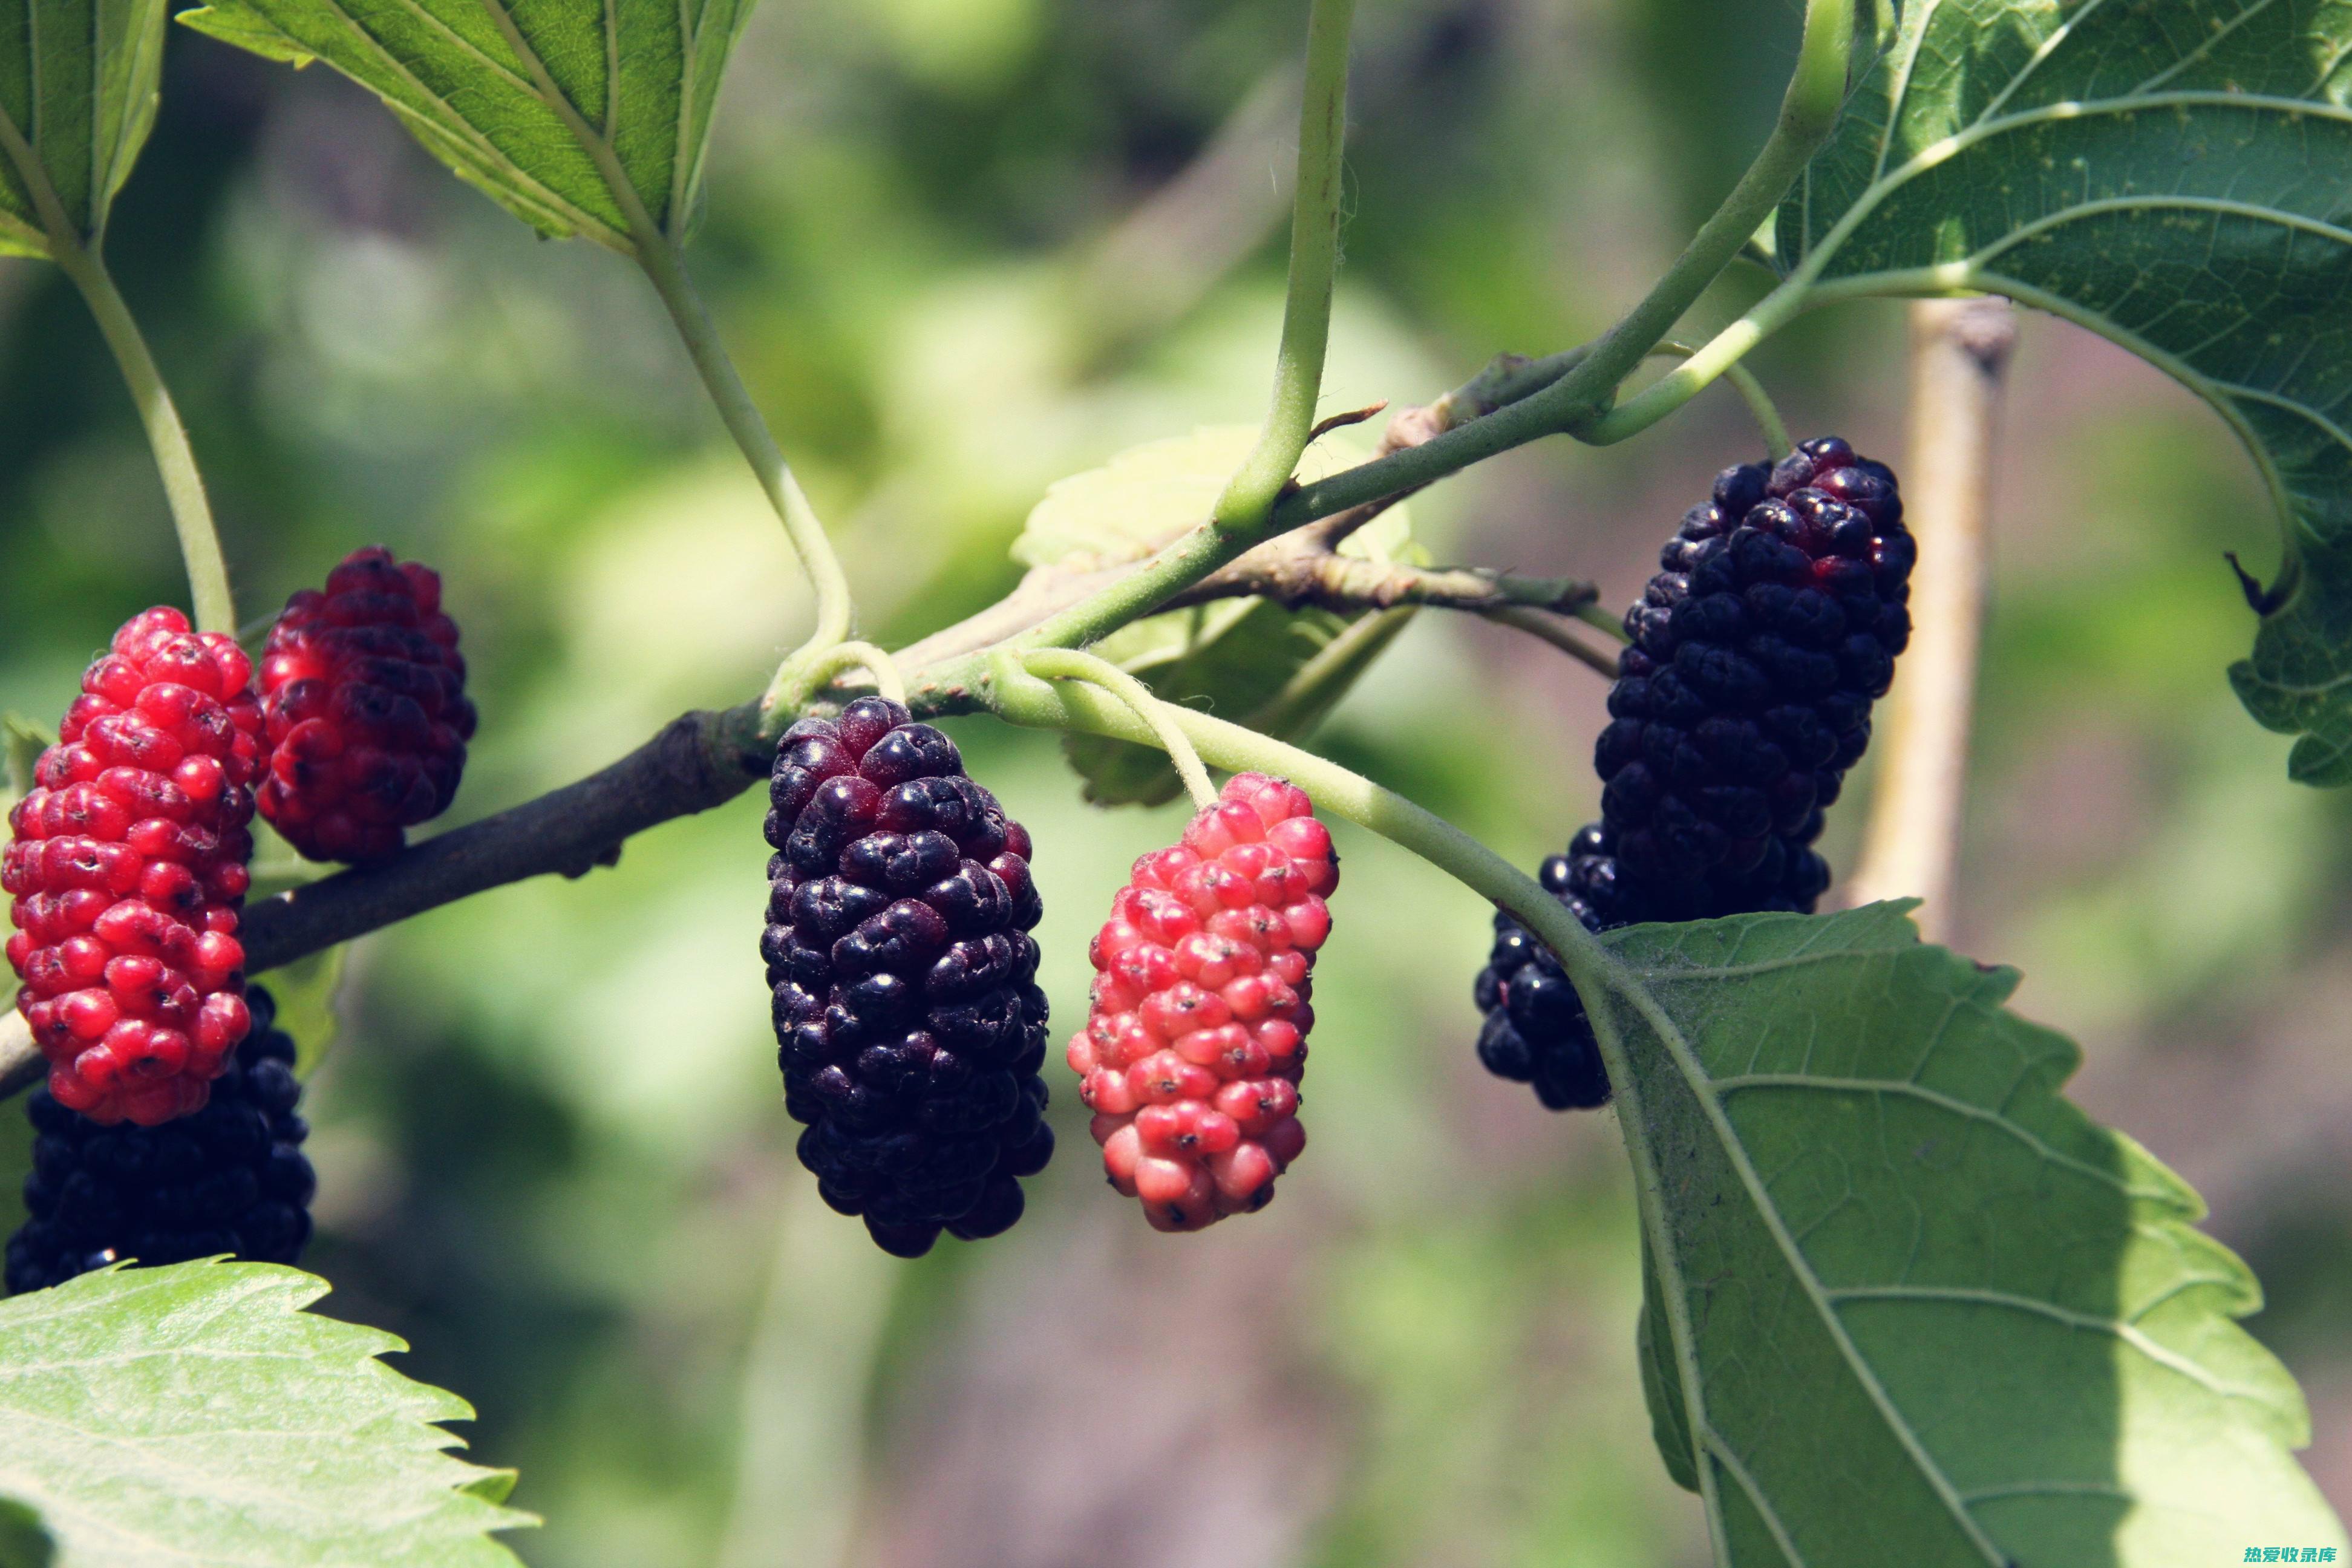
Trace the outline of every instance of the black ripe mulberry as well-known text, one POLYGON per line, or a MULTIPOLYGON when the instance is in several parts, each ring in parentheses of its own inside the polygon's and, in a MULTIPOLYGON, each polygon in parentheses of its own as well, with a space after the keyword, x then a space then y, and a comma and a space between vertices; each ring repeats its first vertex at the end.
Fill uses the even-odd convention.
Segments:
POLYGON ((1001 1234, 1024 1212, 1020 1179, 1045 1168, 1054 1138, 1044 1121, 1047 1003, 1034 981, 1041 901, 1029 870, 1030 837, 968 775, 954 742, 892 700, 868 697, 850 703, 837 720, 803 719, 783 736, 774 762, 766 837, 775 847, 763 942, 788 1113, 806 1126, 797 1151, 833 1208, 863 1216, 877 1245, 902 1258, 923 1255, 943 1229, 966 1240, 1001 1234))
POLYGON ((34 1168, 23 1189, 29 1217, 6 1245, 5 1282, 11 1294, 43 1289, 126 1259, 157 1266, 227 1254, 245 1260, 294 1264, 310 1238, 315 1176, 301 1146, 309 1130, 299 1114, 294 1042, 274 1026, 274 1002, 264 988, 249 985, 245 995, 253 1026, 197 1111, 157 1127, 100 1123, 64 1107, 45 1089, 29 1095, 26 1108, 36 1131, 34 1168))
MULTIPOLYGON (((1845 775, 1869 743, 1871 703, 1885 692, 1909 635, 1908 579, 1916 556, 1893 472, 1834 437, 1808 441, 1778 464, 1738 465, 1717 476, 1710 500, 1687 513, 1640 601, 1624 616, 1629 638, 1595 750, 1603 815, 1541 868, 1542 884, 1591 930, 1769 910, 1812 911, 1831 876, 1813 845, 1845 775)), ((1554 955, 1508 915, 1497 914, 1496 944, 1475 994, 1486 1018, 1477 1050, 1490 1071, 1533 1086, 1552 1110, 1602 1104, 1611 1091, 1588 1019, 1554 955)))

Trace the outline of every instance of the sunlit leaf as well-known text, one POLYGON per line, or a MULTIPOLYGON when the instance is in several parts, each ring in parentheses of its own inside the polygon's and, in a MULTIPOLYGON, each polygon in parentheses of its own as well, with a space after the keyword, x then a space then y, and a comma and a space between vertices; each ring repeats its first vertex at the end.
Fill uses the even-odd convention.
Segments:
POLYGON ((54 228, 73 247, 92 245, 102 235, 111 202, 126 179, 152 126, 163 45, 165 0, 0 0, 0 253, 49 256, 54 228))
POLYGON ((436 157, 545 235, 583 236, 631 254, 629 204, 638 204, 663 232, 681 237, 698 216, 709 127, 723 69, 753 0, 216 0, 178 16, 184 24, 258 54, 299 64, 320 58, 374 91, 436 157), (608 164, 625 177, 608 181, 608 164))
POLYGON ((497 1475, 450 1456, 458 1440, 433 1423, 472 1417, 463 1400, 401 1376, 375 1358, 406 1347, 388 1334, 302 1310, 327 1291, 325 1282, 294 1269, 245 1263, 197 1263, 96 1273, 0 1303, 0 1493, 37 1508, 68 1568, 141 1568, 159 1563, 264 1568, 345 1563, 378 1568, 493 1568, 517 1560, 486 1532, 533 1522, 484 1496, 497 1475))
POLYGON ((2194 1192, 2127 1138, 2093 1124, 2059 1092, 2079 1058, 2073 1044, 2004 1010, 2017 976, 1920 943, 1898 905, 1827 916, 1771 915, 1630 930, 1610 941, 1629 973, 1601 994, 1596 1016, 1632 1059, 1619 1100, 1648 1194, 1651 1298, 1643 1321, 1644 1381, 1670 1469, 1702 1491, 1721 1563, 1777 1568, 2189 1568, 2237 1560, 2248 1542, 2345 1546, 2347 1537, 2290 1453, 2309 1440, 2305 1405, 2286 1371, 2234 1321, 2260 1305, 2259 1287, 2237 1258, 2193 1227, 2203 1210, 2194 1192))
POLYGON ((1996 291, 2087 326, 2143 356, 2207 398, 2247 443, 2285 521, 2285 563, 2249 659, 2230 672, 2242 700, 2264 726, 2302 736, 2290 759, 2294 775, 2313 784, 2352 782, 2352 8, 2330 0, 1949 0, 1908 5, 1894 46, 1871 71, 1839 130, 1779 215, 1778 263, 1835 291, 1996 291))

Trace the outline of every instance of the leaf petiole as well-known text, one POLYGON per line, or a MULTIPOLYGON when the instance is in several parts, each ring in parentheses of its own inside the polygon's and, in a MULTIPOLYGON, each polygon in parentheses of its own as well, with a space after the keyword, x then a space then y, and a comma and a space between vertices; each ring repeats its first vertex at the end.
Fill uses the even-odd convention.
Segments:
POLYGON ((863 669, 873 679, 879 694, 902 705, 908 697, 904 681, 890 654, 872 643, 852 639, 820 648, 809 647, 783 662, 761 704, 762 718, 779 716, 787 723, 814 694, 845 671, 863 669))
POLYGON ((805 677, 796 665, 847 639, 854 622, 853 602, 845 574, 816 515, 727 352, 707 307, 692 282, 676 238, 655 219, 629 176, 609 135, 590 124, 562 89, 502 0, 482 0, 483 7, 530 76, 541 99, 557 114, 594 164, 626 221, 637 260, 667 308, 708 394, 767 495, 814 589, 816 625, 803 647, 788 658, 775 679, 779 687, 805 677))
POLYGON ((197 629, 236 635, 236 618, 225 559, 205 491, 184 425, 142 333, 107 269, 95 242, 87 244, 60 205, 40 161, 11 118, 0 111, 0 145, 43 221, 47 254, 80 291, 137 405, 164 489, 184 560, 197 629))
MULTIPOLYGON (((1794 450, 1788 428, 1773 400, 1757 377, 1741 363, 1735 361, 1724 367, 1723 377, 1730 382, 1747 405, 1764 439, 1769 456, 1776 463, 1794 450)), ((1672 357, 1688 360, 1700 351, 1679 341, 1668 340, 1653 350, 1650 357, 1672 357)))

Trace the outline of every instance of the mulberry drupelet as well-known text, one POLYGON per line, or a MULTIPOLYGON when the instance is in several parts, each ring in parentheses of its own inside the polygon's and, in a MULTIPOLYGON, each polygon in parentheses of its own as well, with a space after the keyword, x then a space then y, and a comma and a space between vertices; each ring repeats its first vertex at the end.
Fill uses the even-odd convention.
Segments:
POLYGON ((329 574, 324 591, 305 589, 292 595, 268 636, 259 674, 270 761, 257 795, 260 813, 301 854, 313 860, 362 862, 384 858, 402 848, 405 829, 440 815, 455 797, 476 723, 476 710, 464 694, 465 669, 456 624, 440 608, 440 577, 423 564, 399 563, 381 546, 356 550, 329 574))
POLYGON ((274 1023, 273 999, 258 985, 247 992, 254 1026, 197 1112, 159 1128, 107 1127, 68 1110, 44 1089, 30 1095, 26 1110, 36 1130, 34 1168, 23 1189, 29 1217, 6 1246, 5 1279, 11 1294, 43 1289, 127 1258, 155 1266, 226 1254, 250 1261, 294 1264, 309 1239, 315 1176, 301 1146, 309 1130, 299 1115, 294 1043, 274 1023))
POLYGON ((1339 880, 1331 837, 1301 789, 1262 774, 1243 773, 1228 782, 1217 804, 1197 813, 1178 846, 1139 858, 1089 952, 1097 971, 1087 1023, 1067 1047, 1110 1182, 1124 1194, 1140 1198, 1149 1222, 1160 1230, 1194 1230, 1270 1202, 1276 1180, 1302 1152, 1307 1137, 1297 1113, 1312 1016, 1310 967, 1332 923, 1326 900, 1339 880))
POLYGON ((782 736, 773 767, 766 836, 773 848, 768 922, 763 941, 788 1113, 807 1125, 797 1149, 830 1205, 863 1218, 877 1246, 902 1258, 926 1253, 941 1230, 968 1240, 1004 1232, 1024 1212, 1021 1179, 1045 1168, 1055 1141, 1044 1120, 1047 1001, 1034 983, 1041 901, 1029 870, 1030 837, 968 775, 954 742, 892 700, 868 697, 848 704, 837 720, 803 719, 782 736))
MULTIPOLYGON (((1630 640, 1608 702, 1612 720, 1595 742, 1603 816, 1542 867, 1541 881, 1589 930, 1767 910, 1811 911, 1831 877, 1813 844, 1843 779, 1869 743, 1871 703, 1885 693, 1909 635, 1908 577, 1916 558, 1894 473, 1833 437, 1807 441, 1780 463, 1736 466, 1717 477, 1710 501, 1689 511, 1625 626, 1630 640)), ((1553 954, 1507 914, 1496 915, 1495 949, 1475 991, 1486 1018, 1477 1050, 1490 1071, 1532 1085, 1553 1110, 1601 1104, 1611 1092, 1588 1018, 1553 954)))
POLYGON ((249 880, 254 781, 261 764, 260 715, 250 689, 251 662, 228 636, 193 632, 182 612, 161 606, 131 618, 88 671, 53 744, 37 761, 33 787, 9 816, 14 836, 0 861, 0 889, 13 896, 7 958, 24 984, 16 1002, 49 1065, 49 1091, 58 1105, 102 1123, 155 1124, 194 1110, 248 1027, 237 920, 249 880))

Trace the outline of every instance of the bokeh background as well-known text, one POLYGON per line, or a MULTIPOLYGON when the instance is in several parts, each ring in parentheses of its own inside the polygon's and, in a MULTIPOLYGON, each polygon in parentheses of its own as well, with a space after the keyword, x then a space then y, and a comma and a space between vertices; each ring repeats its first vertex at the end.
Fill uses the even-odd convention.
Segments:
MULTIPOLYGON (((346 973, 341 1036, 311 1085, 327 1309, 403 1334, 405 1370, 470 1398, 475 1457, 523 1471, 516 1500, 549 1521, 513 1544, 543 1568, 1441 1564, 1682 1568, 1705 1560, 1699 1520, 1652 1453, 1631 1352, 1639 1284, 1628 1184, 1611 1116, 1553 1117, 1475 1066, 1468 988, 1487 938, 1478 901, 1412 860, 1342 828, 1347 870, 1319 986, 1308 1155, 1261 1216, 1165 1238, 1104 1188, 1066 1076, 1054 1080, 1064 1148, 1011 1237, 899 1264, 816 1203, 780 1105, 756 951, 765 852, 751 796, 635 840, 615 870, 505 889, 361 943, 346 973)), ((675 712, 752 692, 808 615, 781 537, 634 270, 585 244, 545 245, 434 165, 373 100, 327 71, 273 68, 175 28, 155 139, 117 210, 110 253, 189 417, 250 616, 370 541, 439 564, 463 626, 484 728, 453 822, 491 812, 614 758, 675 712)), ((771 0, 750 26, 724 97, 697 268, 747 376, 837 533, 873 630, 898 644, 987 603, 1015 579, 1005 548, 1045 486, 1136 442, 1257 415, 1270 367, 1303 0, 771 0)), ((2248 463, 2194 399, 2086 334, 2039 317, 2026 321, 2000 451, 1998 576, 1958 918, 1966 950, 2026 970, 2020 1005, 2084 1042, 2078 1098, 2189 1176, 2271 1292, 2255 1327, 2305 1381, 2321 1485, 2352 1506, 2352 931, 2344 876, 2352 803, 2286 784, 2284 747, 2238 711, 2221 675, 2252 630, 2220 552, 2273 561, 2275 534, 2248 463)), ((1326 406, 1427 400, 1500 349, 1549 352, 1598 330, 1652 277, 1761 138, 1797 29, 1790 0, 1381 0, 1360 17, 1346 254, 1326 406)), ((183 592, 159 486, 116 375, 70 289, 37 263, 0 262, 0 707, 52 719, 115 623, 183 592)), ((1601 682, 1530 640, 1424 614, 1315 742, 1533 862, 1590 815, 1601 682)), ((1721 389, 1627 447, 1523 449, 1413 503, 1439 557, 1599 577, 1622 604, 1711 472, 1757 444, 1721 389)), ((1171 837, 1182 814, 1087 808, 1049 738, 963 723, 967 757, 1038 840, 1047 984, 1063 1032, 1084 1007, 1085 943, 1129 858, 1171 837)), ((1857 305, 1801 321, 1756 360, 1802 432, 1838 430, 1900 464, 1902 311, 1857 305)), ((1831 824, 1832 859, 1850 866, 1865 784, 1831 824)), ((1762 287, 1736 276, 1704 308, 1719 320, 1762 287)))

